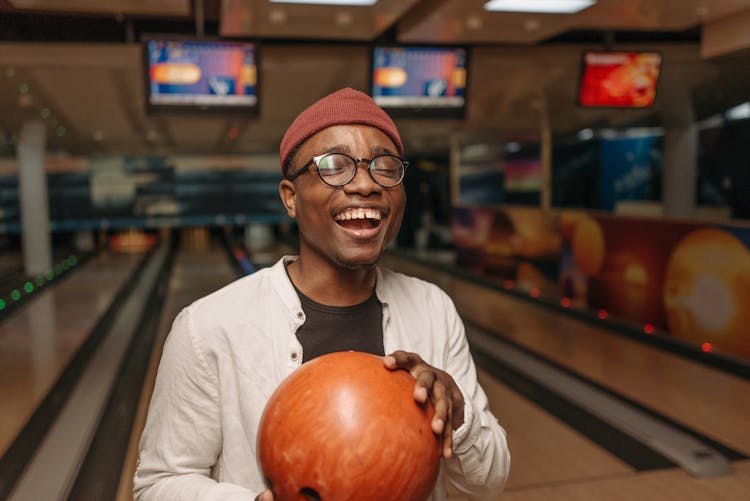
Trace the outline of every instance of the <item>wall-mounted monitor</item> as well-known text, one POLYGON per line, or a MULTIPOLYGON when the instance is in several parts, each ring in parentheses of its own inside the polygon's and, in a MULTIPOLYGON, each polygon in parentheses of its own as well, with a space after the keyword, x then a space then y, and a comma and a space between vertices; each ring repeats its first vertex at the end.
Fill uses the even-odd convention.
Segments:
POLYGON ((467 49, 459 47, 412 46, 375 46, 372 54, 371 95, 378 104, 396 118, 462 118, 465 114, 467 79, 467 49))
POLYGON ((633 52, 591 51, 584 53, 581 68, 581 75, 578 90, 578 105, 585 107, 618 108, 647 108, 654 104, 662 59, 661 54, 654 52, 633 52))
POLYGON ((148 106, 149 110, 189 111, 202 110, 257 113, 259 103, 258 84, 258 61, 257 44, 249 42, 240 42, 154 38, 145 41, 145 53, 148 106))

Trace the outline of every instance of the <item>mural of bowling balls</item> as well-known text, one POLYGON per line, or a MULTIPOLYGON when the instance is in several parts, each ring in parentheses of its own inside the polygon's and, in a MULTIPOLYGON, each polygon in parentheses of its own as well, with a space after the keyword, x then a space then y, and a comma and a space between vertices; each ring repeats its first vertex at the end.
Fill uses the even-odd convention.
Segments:
POLYGON ((559 230, 559 223, 556 217, 547 212, 532 209, 512 208, 505 211, 512 224, 513 232, 511 243, 514 249, 514 254, 527 258, 557 259, 562 246, 562 240, 559 230))
POLYGON ((564 239, 568 241, 572 240, 575 229, 579 222, 592 218, 585 211, 569 210, 565 210, 560 213, 559 218, 559 229, 564 239))
POLYGON ((745 358, 750 358, 750 272, 750 251, 740 240, 725 230, 710 228, 693 230, 675 246, 668 261, 663 290, 664 301, 669 329, 673 334, 697 343, 709 342, 718 349, 745 358))
POLYGON ((588 276, 594 276, 600 271, 604 263, 606 252, 606 245, 603 230, 599 222, 591 218, 584 218, 577 221, 572 232, 571 246, 574 260, 576 267, 588 276))

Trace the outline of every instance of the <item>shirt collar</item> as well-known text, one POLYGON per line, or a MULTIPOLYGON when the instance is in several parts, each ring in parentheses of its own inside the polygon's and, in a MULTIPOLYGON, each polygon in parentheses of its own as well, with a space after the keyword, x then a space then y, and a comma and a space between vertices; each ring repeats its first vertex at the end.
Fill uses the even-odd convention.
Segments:
POLYGON ((388 289, 384 275, 383 270, 378 266, 376 269, 376 281, 375 292, 378 299, 383 305, 388 305, 391 295, 388 289))
MULTIPOLYGON (((284 255, 273 267, 273 277, 274 287, 277 291, 285 304, 292 311, 301 309, 301 305, 299 297, 286 271, 285 266, 298 259, 298 256, 290 255, 284 255)), ((378 299, 383 305, 387 305, 390 301, 392 295, 387 286, 385 276, 383 270, 378 266, 376 269, 376 281, 375 292, 378 299)))
POLYGON ((299 256, 285 255, 272 267, 272 282, 274 288, 285 305, 291 311, 301 311, 301 303, 292 283, 286 271, 286 265, 296 260, 299 256))

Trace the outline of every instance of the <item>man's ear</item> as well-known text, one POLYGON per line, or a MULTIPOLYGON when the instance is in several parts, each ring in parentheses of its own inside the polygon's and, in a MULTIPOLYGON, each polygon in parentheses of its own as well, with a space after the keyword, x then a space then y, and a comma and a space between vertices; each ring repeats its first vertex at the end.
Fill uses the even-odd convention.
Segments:
POLYGON ((279 192, 281 200, 285 207, 289 217, 296 218, 296 189, 293 183, 287 179, 283 179, 279 185, 279 192))

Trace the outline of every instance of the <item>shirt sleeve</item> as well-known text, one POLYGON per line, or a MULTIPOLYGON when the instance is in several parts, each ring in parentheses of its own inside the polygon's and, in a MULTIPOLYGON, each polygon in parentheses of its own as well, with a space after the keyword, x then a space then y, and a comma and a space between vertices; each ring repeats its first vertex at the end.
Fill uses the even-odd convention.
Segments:
POLYGON ((460 491, 474 499, 487 499, 500 493, 503 489, 509 473, 510 465, 510 456, 505 432, 489 409, 489 403, 486 395, 478 382, 475 364, 470 353, 463 323, 457 313, 453 303, 446 295, 444 308, 446 324, 449 330, 449 357, 446 371, 454 378, 464 398, 464 423, 453 432, 453 455, 446 463, 447 476, 450 482, 460 491))
POLYGON ((211 369, 201 351, 199 341, 191 334, 189 310, 185 309, 176 318, 165 344, 144 430, 140 442, 140 454, 134 480, 135 501, 182 500, 209 501, 251 501, 257 494, 241 486, 213 481, 210 475, 221 452, 222 438, 217 376, 211 369))

